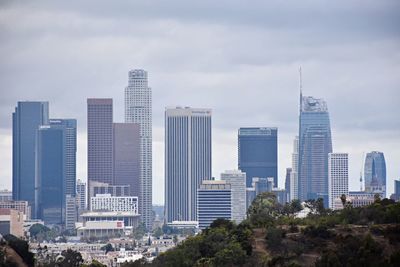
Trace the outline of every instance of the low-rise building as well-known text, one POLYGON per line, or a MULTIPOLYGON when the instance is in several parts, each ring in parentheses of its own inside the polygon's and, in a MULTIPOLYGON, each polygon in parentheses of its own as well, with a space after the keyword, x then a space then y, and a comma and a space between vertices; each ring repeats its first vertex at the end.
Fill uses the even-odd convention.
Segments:
POLYGON ((2 235, 11 234, 18 237, 24 237, 24 221, 26 217, 26 215, 22 212, 17 210, 11 209, 1 208, 0 211, 0 234, 2 235))

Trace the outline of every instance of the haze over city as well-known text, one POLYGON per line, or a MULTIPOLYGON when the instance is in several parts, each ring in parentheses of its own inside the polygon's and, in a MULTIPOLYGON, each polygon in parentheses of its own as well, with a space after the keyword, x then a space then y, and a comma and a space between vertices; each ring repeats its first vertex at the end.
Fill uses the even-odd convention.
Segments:
POLYGON ((291 166, 292 140, 298 135, 299 109, 299 66, 303 71, 303 94, 323 98, 327 102, 331 121, 333 152, 349 152, 349 181, 351 189, 359 190, 359 178, 366 152, 377 150, 385 153, 388 195, 393 192, 393 180, 400 178, 400 105, 400 76, 399 3, 395 1, 353 1, 349 2, 313 1, 295 1, 283 4, 278 1, 248 3, 225 1, 206 1, 191 3, 184 1, 171 1, 159 3, 123 1, 120 5, 105 1, 65 2, 43 1, 25 3, 21 1, 3 1, 0 5, 0 143, 0 174, 1 188, 11 189, 12 165, 12 115, 17 101, 28 100, 49 101, 52 117, 76 118, 78 123, 77 178, 85 180, 87 176, 86 99, 92 97, 108 97, 114 99, 114 120, 121 123, 124 119, 124 89, 127 85, 129 69, 142 68, 148 71, 153 100, 153 203, 164 204, 164 110, 166 106, 186 106, 211 108, 213 112, 212 123, 213 130, 212 149, 213 176, 217 177, 225 170, 237 168, 237 131, 239 127, 278 127, 278 179, 280 187, 284 187, 285 169, 291 166))

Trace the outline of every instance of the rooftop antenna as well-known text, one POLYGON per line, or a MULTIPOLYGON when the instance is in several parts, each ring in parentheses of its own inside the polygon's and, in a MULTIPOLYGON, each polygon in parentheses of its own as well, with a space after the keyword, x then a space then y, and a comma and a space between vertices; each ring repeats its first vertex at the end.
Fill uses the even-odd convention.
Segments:
POLYGON ((299 81, 300 97, 300 111, 301 113, 302 105, 302 69, 300 65, 299 70, 299 81))

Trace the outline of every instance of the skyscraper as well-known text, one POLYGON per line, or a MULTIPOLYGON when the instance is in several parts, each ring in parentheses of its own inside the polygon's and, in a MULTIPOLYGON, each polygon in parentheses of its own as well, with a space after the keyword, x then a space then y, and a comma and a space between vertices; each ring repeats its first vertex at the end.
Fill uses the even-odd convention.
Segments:
MULTIPOLYGON (((108 98, 104 99, 94 98, 89 98, 87 101, 88 148, 88 186, 90 186, 91 181, 95 181, 113 184, 113 105, 113 100, 108 98)), ((88 196, 89 200, 90 196, 88 196)))
POLYGON ((130 195, 138 197, 140 193, 140 141, 139 124, 131 123, 114 123, 113 134, 113 146, 114 162, 113 166, 114 176, 114 185, 130 185, 130 195))
POLYGON ((80 180, 78 180, 77 183, 76 192, 77 190, 77 202, 79 211, 82 211, 87 209, 86 200, 87 200, 86 191, 87 193, 86 183, 80 180))
POLYGON ((328 181, 329 187, 329 208, 334 209, 340 209, 341 203, 337 199, 344 195, 348 196, 349 192, 348 185, 348 153, 329 153, 328 158, 328 175, 329 183, 328 181), (339 208, 335 203, 340 203, 339 208))
POLYGON ((382 191, 384 196, 386 196, 386 167, 384 153, 376 151, 372 151, 366 155, 364 170, 365 190, 366 192, 382 191))
POLYGON ((292 163, 292 170, 290 176, 290 190, 289 199, 291 200, 298 199, 298 172, 299 144, 299 140, 298 136, 296 136, 293 143, 292 163))
POLYGON ((139 200, 142 205, 139 205, 139 212, 146 227, 150 229, 152 225, 152 94, 151 89, 148 85, 148 81, 147 72, 143 70, 138 69, 129 71, 129 78, 128 85, 125 89, 125 123, 136 123, 140 125, 140 191, 139 200))
POLYGON ((277 172, 278 165, 277 156, 278 149, 277 140, 277 128, 263 127, 261 128, 240 128, 238 132, 238 168, 242 171, 246 173, 246 186, 251 188, 252 178, 257 177, 265 178, 270 177, 274 177, 274 184, 278 185, 277 172))
POLYGON ((12 116, 13 120, 13 172, 12 191, 14 200, 27 200, 32 209, 32 214, 35 214, 35 152, 36 136, 40 125, 47 125, 49 117, 49 109, 48 102, 18 102, 17 106, 12 116))
POLYGON ((197 190, 197 205, 198 207, 197 212, 197 216, 199 224, 199 228, 203 230, 208 227, 209 227, 212 222, 217 219, 221 219, 232 220, 232 208, 231 185, 226 183, 226 181, 204 180, 199 186, 197 190))
POLYGON ((167 108, 165 112, 165 217, 167 222, 178 221, 195 221, 197 217, 197 190, 202 181, 211 179, 211 109, 183 108, 178 107, 176 108, 167 108))
POLYGON ((286 168, 285 186, 286 194, 286 198, 289 202, 290 200, 290 190, 291 192, 290 184, 292 183, 290 183, 292 168, 286 168))
POLYGON ((328 195, 328 154, 332 152, 332 146, 330 124, 328 109, 326 102, 322 99, 317 99, 310 96, 303 96, 300 94, 299 139, 299 159, 298 176, 299 194, 298 196, 300 200, 315 199, 320 197, 326 199, 328 195))
POLYGON ((226 171, 223 173, 221 173, 221 180, 226 181, 226 183, 231 185, 232 201, 232 219, 238 224, 246 218, 246 208, 247 210, 246 201, 246 174, 238 170, 232 170, 230 171, 226 171))

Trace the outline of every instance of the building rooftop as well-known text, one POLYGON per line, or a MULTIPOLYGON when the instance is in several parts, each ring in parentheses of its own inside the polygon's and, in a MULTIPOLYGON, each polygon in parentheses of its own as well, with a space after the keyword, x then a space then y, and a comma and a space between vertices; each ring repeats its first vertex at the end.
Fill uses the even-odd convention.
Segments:
POLYGON ((311 96, 304 96, 302 97, 301 110, 303 112, 327 112, 328 110, 327 103, 322 99, 315 98, 311 96))

